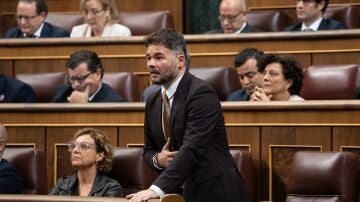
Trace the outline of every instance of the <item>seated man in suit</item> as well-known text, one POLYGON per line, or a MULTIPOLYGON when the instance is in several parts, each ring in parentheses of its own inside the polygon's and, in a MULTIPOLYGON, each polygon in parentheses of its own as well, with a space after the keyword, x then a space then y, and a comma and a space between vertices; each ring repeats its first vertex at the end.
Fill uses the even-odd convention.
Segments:
POLYGON ((232 93, 227 97, 227 101, 249 101, 251 95, 254 91, 255 87, 262 87, 263 83, 263 77, 257 66, 257 65, 264 53, 254 48, 247 48, 238 53, 238 54, 235 58, 234 64, 241 84, 243 88, 232 93))
POLYGON ((18 174, 15 168, 5 159, 1 158, 4 152, 6 145, 8 137, 6 130, 4 126, 0 124, 0 194, 21 194, 22 192, 22 180, 20 176, 18 174))
POLYGON ((33 103, 37 101, 36 95, 35 94, 33 90, 29 85, 18 80, 7 77, 1 74, 0 75, 0 103, 33 103))
POLYGON ((16 21, 17 19, 18 27, 9 29, 4 35, 4 38, 35 38, 58 37, 69 37, 69 33, 62 28, 55 26, 45 22, 45 17, 46 19, 48 13, 48 9, 46 3, 42 0, 18 0, 17 9, 15 17, 16 21))
POLYGON ((245 0, 222 0, 219 7, 219 14, 220 14, 218 18, 221 24, 222 29, 218 29, 212 30, 205 32, 205 34, 224 33, 237 33, 235 34, 243 33, 260 32, 260 30, 256 28, 249 25, 246 21, 246 14, 247 12, 245 0))
POLYGON ((100 102, 123 102, 124 98, 119 95, 108 85, 102 82, 104 71, 101 61, 97 54, 94 52, 85 50, 81 50, 72 54, 69 59, 66 65, 68 69, 68 84, 62 85, 58 87, 53 97, 52 102, 64 102, 77 103, 100 102))
POLYGON ((334 20, 328 19, 324 19, 323 16, 325 12, 330 0, 296 0, 296 11, 298 20, 302 22, 292 25, 288 26, 284 31, 311 31, 326 30, 330 30, 345 29, 346 28, 344 24, 340 22, 334 20))

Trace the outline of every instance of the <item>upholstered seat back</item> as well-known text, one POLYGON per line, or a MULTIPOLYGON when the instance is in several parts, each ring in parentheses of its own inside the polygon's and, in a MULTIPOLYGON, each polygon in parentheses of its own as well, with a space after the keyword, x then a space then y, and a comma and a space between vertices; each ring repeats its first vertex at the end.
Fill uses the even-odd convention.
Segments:
POLYGON ((347 99, 352 99, 354 96, 356 88, 360 85, 360 75, 359 66, 355 64, 350 65, 318 65, 309 67, 304 73, 304 84, 301 92, 301 96, 306 100, 324 100, 347 99))
POLYGON ((71 33, 73 27, 84 23, 84 17, 79 13, 73 13, 68 12, 64 13, 49 13, 45 21, 54 25, 61 27, 70 33, 71 33))
POLYGON ((324 15, 324 18, 328 19, 332 19, 336 20, 345 24, 347 28, 352 29, 356 29, 360 28, 360 8, 356 6, 330 6, 332 7, 328 7, 324 15))
POLYGON ((37 97, 37 101, 41 103, 47 102, 51 102, 51 99, 57 87, 65 83, 65 77, 66 77, 64 72, 56 72, 54 73, 34 73, 18 74, 17 73, 16 78, 30 85, 33 89, 34 90, 37 97))
POLYGON ((44 158, 44 154, 40 151, 31 147, 7 147, 4 153, 3 158, 7 159, 17 170, 23 181, 23 194, 48 194, 47 185, 47 180, 46 163, 44 158))
POLYGON ((238 170, 242 177, 249 196, 251 200, 254 196, 254 186, 253 171, 253 167, 251 153, 246 151, 238 150, 230 150, 230 152, 234 160, 238 170))
POLYGON ((143 159, 142 155, 143 149, 141 148, 125 148, 116 147, 114 150, 112 171, 109 174, 110 177, 118 181, 121 185, 124 191, 124 195, 137 192, 138 191, 149 188, 149 187, 156 178, 158 176, 151 170, 143 159))
POLYGON ((119 17, 120 21, 119 22, 124 25, 128 27, 131 31, 133 36, 134 35, 147 35, 156 31, 163 28, 173 28, 174 26, 173 19, 171 13, 168 11, 142 11, 140 12, 120 12, 119 17))
POLYGON ((140 94, 138 78, 136 75, 128 72, 109 72, 105 73, 103 78, 103 82, 108 84, 109 85, 119 94, 129 102, 136 102, 140 101, 140 94))
POLYGON ((210 68, 190 68, 190 72, 196 76, 197 77, 209 83, 214 89, 217 93, 221 101, 225 101, 228 95, 232 92, 241 88, 240 82, 239 82, 235 68, 225 67, 212 67, 210 68))
POLYGON ((357 178, 357 172, 358 168, 355 154, 346 152, 297 152, 294 157, 291 168, 289 183, 287 189, 287 195, 286 202, 296 202, 300 201, 307 202, 313 202, 317 201, 324 202, 336 201, 347 202, 358 201, 357 178))
POLYGON ((286 27, 292 23, 291 19, 288 15, 283 12, 279 10, 250 10, 247 14, 247 21, 250 25, 259 29, 265 32, 276 32, 281 31, 286 27))

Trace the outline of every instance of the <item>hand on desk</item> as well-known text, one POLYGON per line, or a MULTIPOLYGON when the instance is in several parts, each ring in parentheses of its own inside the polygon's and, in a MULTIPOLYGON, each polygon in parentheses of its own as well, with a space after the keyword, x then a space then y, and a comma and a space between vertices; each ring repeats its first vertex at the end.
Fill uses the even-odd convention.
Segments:
POLYGON ((126 196, 126 199, 130 200, 130 202, 139 202, 146 201, 150 199, 152 199, 159 198, 159 197, 156 193, 156 192, 150 189, 148 189, 146 190, 140 191, 134 194, 130 194, 126 196))

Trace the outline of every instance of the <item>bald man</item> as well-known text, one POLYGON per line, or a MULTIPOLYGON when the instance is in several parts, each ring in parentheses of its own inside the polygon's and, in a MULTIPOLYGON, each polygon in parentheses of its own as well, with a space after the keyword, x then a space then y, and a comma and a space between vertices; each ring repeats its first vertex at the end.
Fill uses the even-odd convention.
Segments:
POLYGON ((5 127, 2 125, 0 125, 0 194, 21 194, 22 192, 22 181, 16 170, 7 160, 2 158, 6 145, 8 137, 5 127))
POLYGON ((260 32, 260 30, 256 28, 249 25, 246 21, 246 16, 247 12, 245 0, 222 0, 219 7, 219 14, 218 20, 220 21, 222 29, 217 29, 205 32, 207 33, 205 34, 224 33, 237 33, 235 34, 243 33, 260 32))

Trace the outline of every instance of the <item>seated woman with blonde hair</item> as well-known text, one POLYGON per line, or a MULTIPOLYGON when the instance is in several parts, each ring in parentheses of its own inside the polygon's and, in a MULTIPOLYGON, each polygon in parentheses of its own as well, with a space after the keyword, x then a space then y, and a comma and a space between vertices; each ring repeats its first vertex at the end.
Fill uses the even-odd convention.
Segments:
POLYGON ((105 196, 110 197, 121 197, 123 194, 120 184, 115 180, 108 177, 105 173, 110 171, 112 167, 112 157, 113 153, 112 148, 105 133, 99 130, 91 128, 86 128, 78 131, 75 133, 73 140, 69 145, 69 151, 71 154, 71 163, 73 167, 78 172, 74 175, 60 178, 50 193, 52 195, 62 195, 85 196, 96 196, 100 197, 105 196))
POLYGON ((125 26, 118 23, 118 12, 116 2, 113 0, 81 0, 80 9, 84 17, 86 24, 84 24, 73 27, 70 37, 101 37, 124 36, 131 36, 131 32, 129 28, 125 26))
POLYGON ((281 56, 273 54, 269 54, 264 56, 258 64, 259 70, 263 75, 263 88, 255 87, 254 93, 250 97, 250 101, 298 101, 305 100, 299 96, 303 83, 303 71, 300 66, 298 62, 293 58, 289 56, 281 56))

